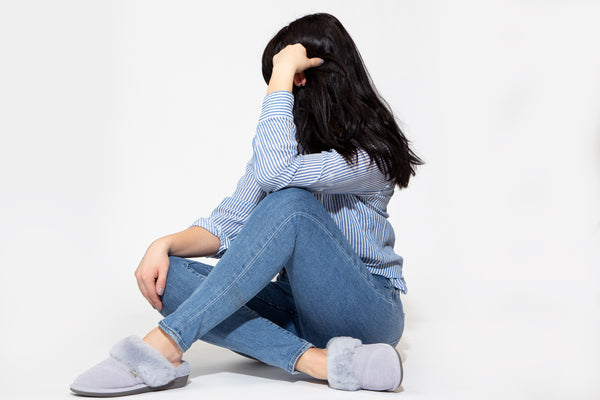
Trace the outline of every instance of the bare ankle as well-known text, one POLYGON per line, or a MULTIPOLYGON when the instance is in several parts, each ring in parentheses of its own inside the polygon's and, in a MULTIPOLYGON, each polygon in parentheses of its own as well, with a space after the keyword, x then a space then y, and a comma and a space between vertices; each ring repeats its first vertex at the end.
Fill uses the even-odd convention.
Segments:
POLYGON ((307 374, 318 379, 327 380, 327 349, 319 349, 314 347, 309 349, 301 355, 296 364, 296 370, 307 374))
POLYGON ((145 336, 142 340, 160 352, 175 367, 179 366, 181 363, 183 353, 175 341, 159 327, 156 327, 145 336))

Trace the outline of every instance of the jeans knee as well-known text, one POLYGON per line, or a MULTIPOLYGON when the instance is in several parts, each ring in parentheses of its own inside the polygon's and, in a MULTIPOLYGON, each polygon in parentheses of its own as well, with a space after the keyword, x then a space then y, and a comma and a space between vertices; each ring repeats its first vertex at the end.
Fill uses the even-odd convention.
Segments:
POLYGON ((209 272, 209 266, 181 257, 169 256, 169 266, 164 293, 160 298, 164 306, 160 312, 163 316, 167 316, 177 308, 196 288, 209 272))
POLYGON ((169 256, 169 271, 167 277, 167 286, 171 283, 177 283, 174 281, 180 281, 179 284, 186 284, 197 279, 204 279, 210 273, 213 268, 213 266, 185 258, 173 256, 169 256))
POLYGON ((174 284, 176 280, 182 279, 182 273, 186 265, 189 261, 184 258, 172 256, 169 256, 169 266, 166 284, 167 288, 166 289, 174 284))
POLYGON ((285 188, 277 191, 270 194, 271 198, 281 201, 296 201, 314 197, 308 190, 300 188, 295 188, 285 188))
POLYGON ((280 206, 286 209, 302 209, 306 208, 306 205, 315 204, 320 205, 320 204, 313 194, 307 190, 299 188, 286 188, 269 194, 263 201, 271 208, 280 206))
POLYGON ((170 268, 174 266, 180 266, 184 264, 185 262, 189 262, 190 261, 186 259, 181 257, 174 256, 170 256, 168 257, 169 261, 169 266, 170 268))

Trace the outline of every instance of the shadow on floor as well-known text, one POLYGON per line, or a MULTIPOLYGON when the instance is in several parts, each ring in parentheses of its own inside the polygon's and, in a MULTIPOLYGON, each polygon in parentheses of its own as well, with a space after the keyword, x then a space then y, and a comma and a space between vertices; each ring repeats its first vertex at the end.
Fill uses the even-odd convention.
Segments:
POLYGON ((318 380, 302 373, 292 375, 285 371, 279 368, 267 365, 259 361, 242 356, 228 350, 200 342, 196 344, 185 354, 184 359, 190 363, 192 367, 190 378, 198 377, 225 372, 230 373, 257 377, 269 380, 291 382, 303 381, 326 385, 327 382, 318 380))

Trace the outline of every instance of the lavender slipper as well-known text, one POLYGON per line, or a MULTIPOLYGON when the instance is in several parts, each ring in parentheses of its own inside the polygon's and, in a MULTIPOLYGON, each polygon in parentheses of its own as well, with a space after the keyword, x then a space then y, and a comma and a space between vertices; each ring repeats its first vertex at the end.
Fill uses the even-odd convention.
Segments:
POLYGON ((70 388, 75 394, 94 397, 113 397, 184 387, 187 382, 190 371, 190 365, 185 360, 176 368, 158 351, 135 336, 130 336, 117 343, 112 349, 109 358, 92 367, 76 378, 70 388))
POLYGON ((380 343, 363 345, 359 339, 348 337, 334 337, 327 343, 327 368, 328 380, 330 387, 343 390, 354 390, 363 389, 379 391, 394 391, 400 386, 403 376, 402 366, 400 357, 395 348, 387 344, 380 343))

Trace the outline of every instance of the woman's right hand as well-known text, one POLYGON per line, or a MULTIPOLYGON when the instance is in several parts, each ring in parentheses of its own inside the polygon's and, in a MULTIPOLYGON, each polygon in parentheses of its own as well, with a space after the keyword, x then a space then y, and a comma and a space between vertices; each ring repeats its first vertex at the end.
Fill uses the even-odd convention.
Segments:
POLYGON ((214 255, 217 253, 220 247, 220 239, 205 229, 198 226, 191 226, 186 230, 157 239, 149 246, 138 267, 135 272, 135 276, 140 290, 143 295, 154 308, 160 311, 162 308, 162 302, 159 296, 163 294, 165 289, 169 267, 169 255, 181 257, 202 257, 214 255))
POLYGON ((152 306, 159 311, 162 309, 162 303, 160 297, 164 292, 169 266, 169 247, 165 242, 165 238, 161 238, 152 243, 148 248, 135 272, 135 276, 137 280, 138 286, 142 294, 152 306))

